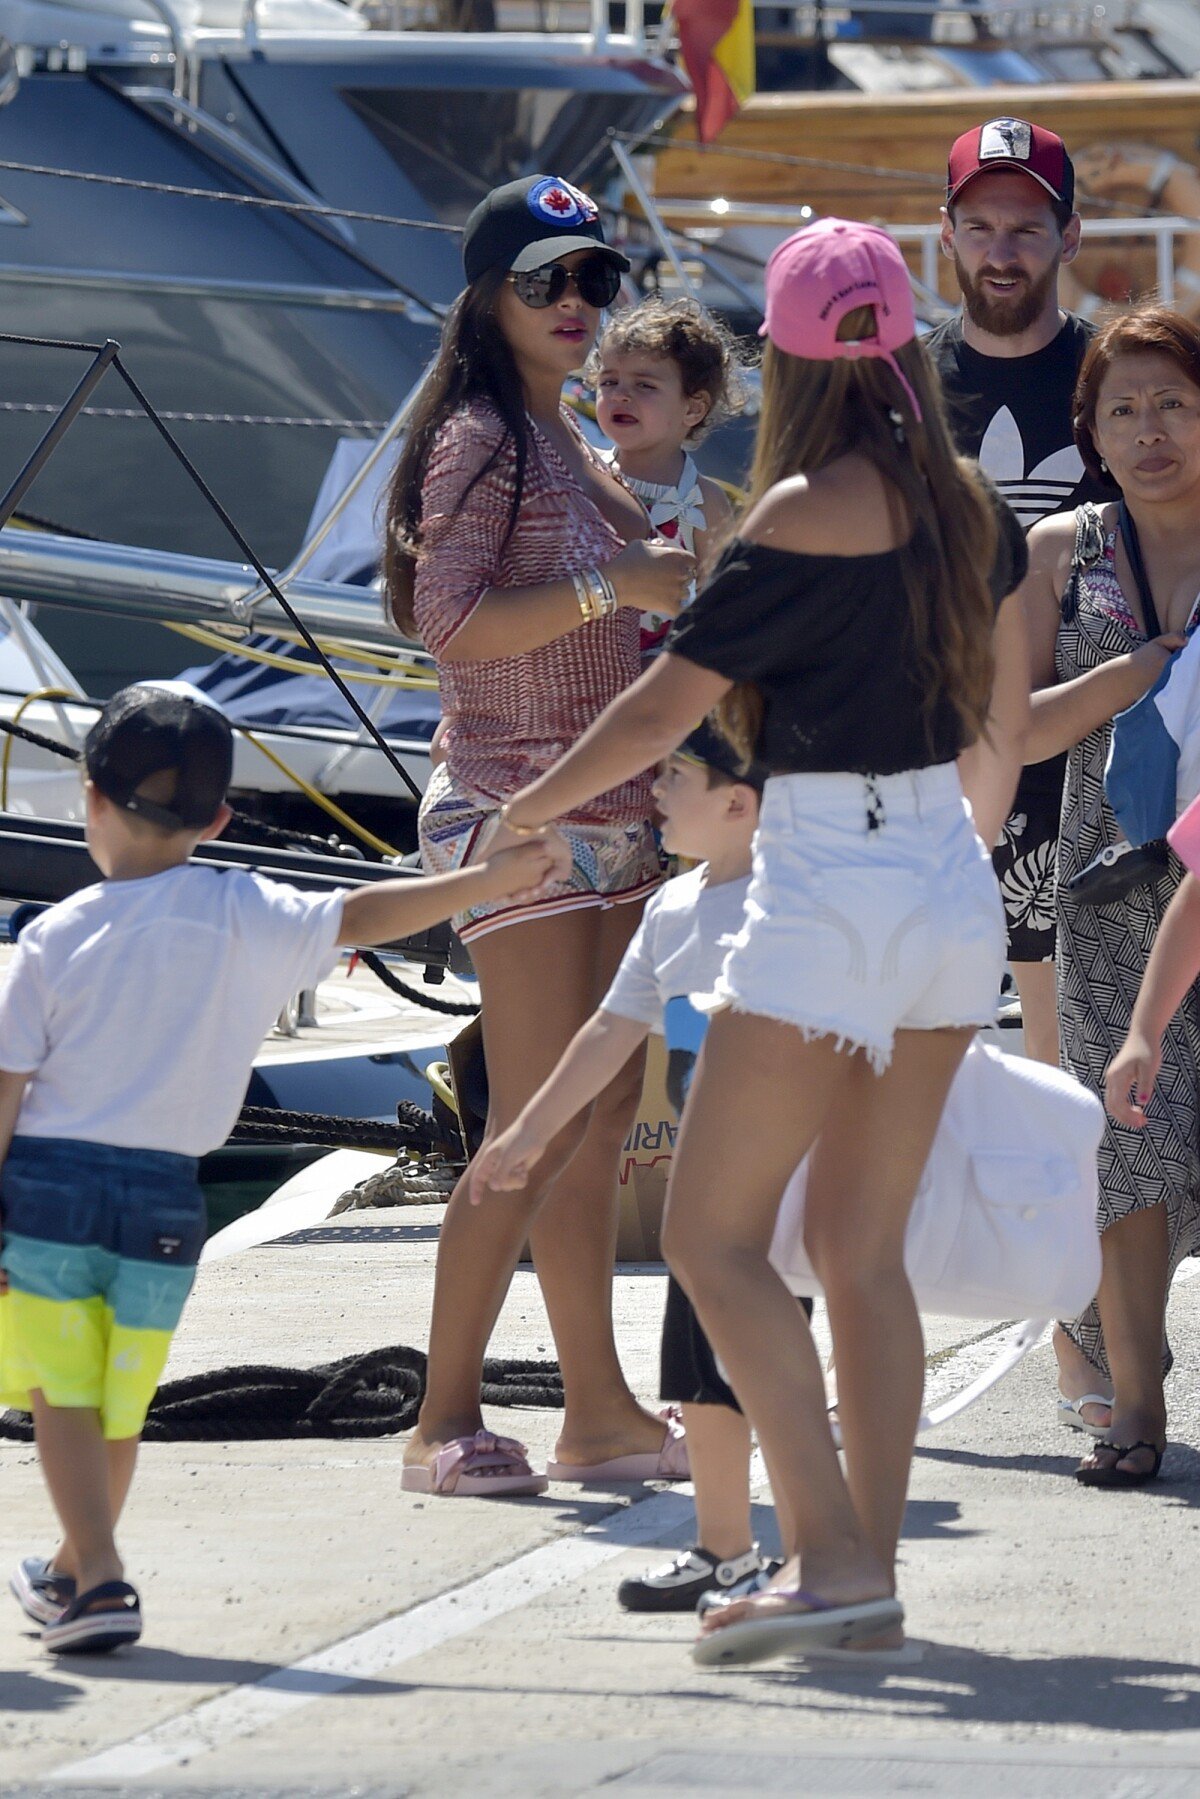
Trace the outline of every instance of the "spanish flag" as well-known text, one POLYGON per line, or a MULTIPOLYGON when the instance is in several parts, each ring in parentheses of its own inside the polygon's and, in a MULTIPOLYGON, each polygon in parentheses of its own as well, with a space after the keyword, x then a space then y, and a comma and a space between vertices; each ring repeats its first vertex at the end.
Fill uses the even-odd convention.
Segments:
POLYGON ((679 35, 682 58, 695 94, 698 139, 702 142, 714 141, 742 104, 755 90, 756 80, 753 0, 673 0, 672 9, 679 35))

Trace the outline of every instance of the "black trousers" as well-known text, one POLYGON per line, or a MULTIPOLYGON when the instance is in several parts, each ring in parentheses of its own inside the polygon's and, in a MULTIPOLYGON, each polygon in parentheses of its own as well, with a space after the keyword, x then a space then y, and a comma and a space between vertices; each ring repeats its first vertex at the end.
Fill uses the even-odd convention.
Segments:
MULTIPOLYGON (((721 1373, 716 1356, 688 1296, 673 1276, 669 1276, 660 1355, 660 1398, 671 1403, 721 1405, 738 1412, 742 1411, 736 1397, 721 1373)), ((812 1300, 803 1298, 800 1303, 811 1320, 812 1300)))

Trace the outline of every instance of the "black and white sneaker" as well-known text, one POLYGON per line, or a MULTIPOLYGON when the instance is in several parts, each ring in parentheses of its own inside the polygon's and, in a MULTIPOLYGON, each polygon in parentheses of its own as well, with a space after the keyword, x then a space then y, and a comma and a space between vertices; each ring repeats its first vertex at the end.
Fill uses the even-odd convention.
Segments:
POLYGON ((29 1619, 41 1625, 55 1622, 75 1596, 76 1584, 74 1580, 53 1570, 47 1558, 31 1556, 24 1559, 13 1572, 9 1581, 10 1590, 29 1619))
POLYGON ((763 1565, 758 1545, 754 1544, 742 1555, 723 1561, 701 1547, 690 1548, 638 1578, 625 1579, 618 1588, 618 1601, 625 1610, 644 1612, 689 1612, 694 1610, 700 1597, 711 1590, 726 1592, 759 1571, 763 1565))
POLYGON ((738 1600, 750 1597, 764 1590, 783 1565, 782 1560, 768 1560, 756 1570, 728 1588, 709 1588, 699 1598, 695 1608, 698 1617, 703 1618, 708 1612, 738 1600))

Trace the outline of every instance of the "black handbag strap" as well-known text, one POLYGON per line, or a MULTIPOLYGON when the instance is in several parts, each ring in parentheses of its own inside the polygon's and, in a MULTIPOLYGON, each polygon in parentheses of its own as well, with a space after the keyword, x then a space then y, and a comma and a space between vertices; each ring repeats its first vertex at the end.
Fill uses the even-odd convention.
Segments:
POLYGON ((1118 505, 1118 527, 1122 543, 1137 587, 1142 609, 1147 639, 1151 640, 1163 635, 1153 596, 1145 568, 1136 527, 1123 498, 1118 505))

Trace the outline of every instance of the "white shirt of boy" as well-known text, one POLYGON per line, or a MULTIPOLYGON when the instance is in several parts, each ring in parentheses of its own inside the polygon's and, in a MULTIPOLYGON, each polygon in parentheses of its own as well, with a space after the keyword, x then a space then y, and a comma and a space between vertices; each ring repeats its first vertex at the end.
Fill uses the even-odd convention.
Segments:
POLYGON ((344 892, 310 894, 247 872, 186 864, 148 877, 95 884, 56 905, 24 927, 0 991, 0 1068, 30 1075, 15 1129, 18 1136, 65 1138, 200 1157, 225 1142, 242 1106, 254 1055, 285 1002, 298 991, 315 986, 336 965, 344 892))
POLYGON ((680 1111, 708 1020, 691 998, 711 995, 733 937, 741 930, 749 876, 710 886, 704 864, 665 883, 648 901, 638 930, 630 943, 600 1009, 643 1023, 665 1038, 668 1055, 668 1093, 672 1104, 680 1111))

